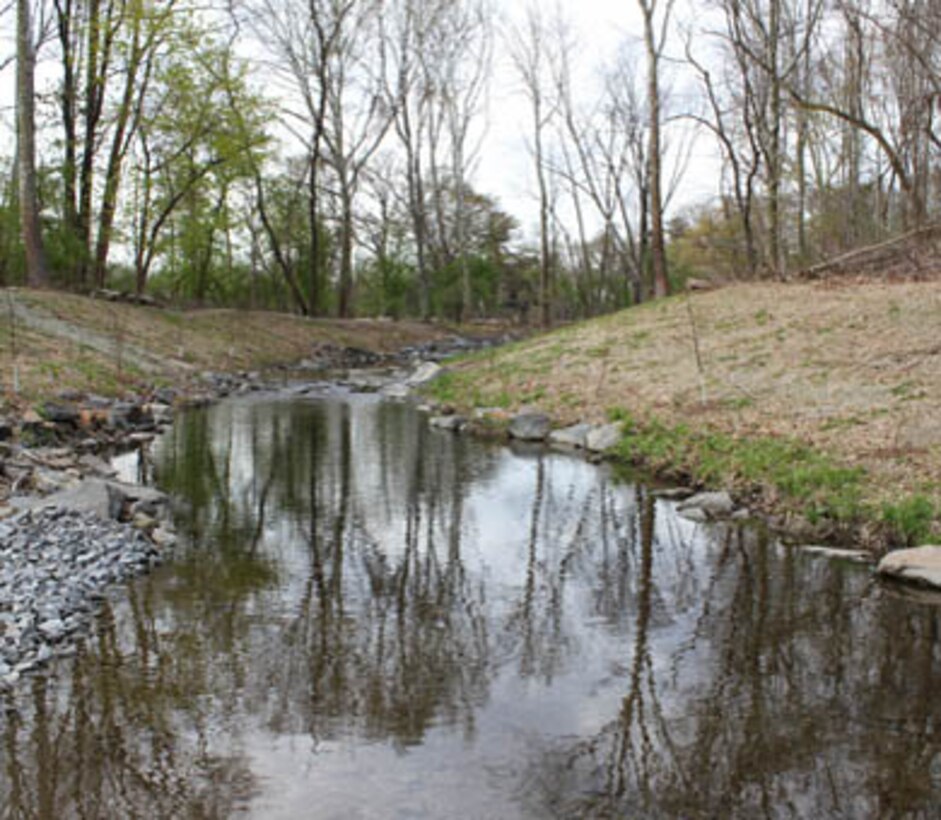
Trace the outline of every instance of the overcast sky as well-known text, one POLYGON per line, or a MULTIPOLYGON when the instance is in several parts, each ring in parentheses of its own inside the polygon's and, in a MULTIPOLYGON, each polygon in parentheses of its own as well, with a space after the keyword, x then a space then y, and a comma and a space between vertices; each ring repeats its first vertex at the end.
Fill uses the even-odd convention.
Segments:
MULTIPOLYGON (((479 189, 497 197, 504 209, 518 217, 527 236, 536 237, 538 216, 532 162, 525 146, 531 126, 527 102, 507 57, 505 44, 498 40, 495 57, 495 74, 490 105, 490 124, 474 181, 479 189)), ((551 15, 556 7, 571 24, 577 46, 572 57, 577 77, 576 90, 589 100, 597 93, 602 66, 611 62, 621 47, 636 47, 638 70, 643 72, 642 21, 636 0, 536 0, 536 5, 551 15)), ((720 166, 710 140, 700 138, 690 147, 688 171, 672 203, 673 212, 714 197, 718 190, 720 166)), ((504 21, 522 18, 531 0, 502 0, 499 6, 504 21)), ((682 80, 674 78, 673 93, 678 96, 691 94, 691 89, 682 87, 682 80)), ((676 19, 684 14, 685 3, 680 0, 675 9, 676 19)), ((671 47, 678 52, 682 49, 676 44, 671 47)), ((679 140, 674 133, 674 145, 679 140)))

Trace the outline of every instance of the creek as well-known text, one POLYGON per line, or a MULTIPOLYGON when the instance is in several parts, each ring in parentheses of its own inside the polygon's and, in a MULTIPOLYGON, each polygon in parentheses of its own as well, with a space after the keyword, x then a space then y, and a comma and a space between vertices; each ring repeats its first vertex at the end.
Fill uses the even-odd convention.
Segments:
POLYGON ((110 595, 77 652, 7 692, 0 722, 0 817, 299 818, 938 817, 941 789, 941 606, 873 583, 868 568, 787 548, 755 527, 690 523, 642 484, 568 455, 502 446, 432 429, 411 405, 326 390, 318 396, 241 398, 183 414, 153 454, 156 482, 185 501, 176 515, 183 546, 174 560, 110 595))

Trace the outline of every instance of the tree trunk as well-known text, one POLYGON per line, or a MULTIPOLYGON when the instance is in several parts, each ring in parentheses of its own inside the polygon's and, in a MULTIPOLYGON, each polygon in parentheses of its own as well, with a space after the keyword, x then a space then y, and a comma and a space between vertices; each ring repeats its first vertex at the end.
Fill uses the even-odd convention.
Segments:
POLYGON ((339 299, 338 310, 340 318, 348 318, 352 315, 353 265, 353 208, 352 197, 348 189, 349 184, 343 174, 341 178, 340 268, 339 273, 339 299))
POLYGON ((654 25, 655 2, 647 3, 641 0, 641 6, 644 16, 644 36, 647 59, 647 89, 649 116, 648 166, 649 172, 650 222, 650 245, 654 298, 660 298, 669 295, 669 287, 663 223, 662 171, 659 78, 659 54, 654 25))
POLYGON ((25 252, 27 281, 30 286, 37 287, 48 285, 50 279, 42 241, 35 164, 35 135, 34 82, 35 54, 31 31, 29 0, 17 0, 17 138, 21 234, 25 252))

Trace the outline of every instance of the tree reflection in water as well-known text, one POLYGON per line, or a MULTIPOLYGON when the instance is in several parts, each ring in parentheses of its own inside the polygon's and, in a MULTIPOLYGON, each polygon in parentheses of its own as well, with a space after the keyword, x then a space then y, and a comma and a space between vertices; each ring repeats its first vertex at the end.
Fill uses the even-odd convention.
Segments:
POLYGON ((865 571, 787 551, 755 531, 703 530, 674 516, 670 506, 577 460, 541 453, 520 455, 432 430, 408 407, 358 401, 242 401, 188 414, 165 442, 155 464, 161 483, 184 499, 178 525, 193 543, 176 562, 111 599, 78 654, 6 695, 0 780, 0 817, 224 817, 248 803, 289 815, 316 803, 327 817, 355 806, 380 817, 424 805, 429 816, 578 817, 933 816, 940 792, 938 617, 933 606, 894 600, 870 583, 865 571), (294 739, 291 754, 264 765, 278 738, 294 739), (337 749, 360 750, 347 761, 337 749))

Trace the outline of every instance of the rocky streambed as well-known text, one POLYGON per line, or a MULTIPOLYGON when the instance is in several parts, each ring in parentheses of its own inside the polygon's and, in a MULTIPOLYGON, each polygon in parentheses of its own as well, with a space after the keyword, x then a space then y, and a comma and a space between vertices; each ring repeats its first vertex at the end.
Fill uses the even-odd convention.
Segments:
POLYGON ((160 562, 163 553, 154 541, 130 524, 103 518, 95 513, 51 506, 23 513, 0 524, 0 687, 8 686, 50 659, 74 652, 74 639, 86 630, 109 587, 150 569, 160 562))

